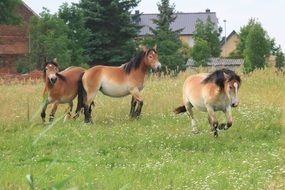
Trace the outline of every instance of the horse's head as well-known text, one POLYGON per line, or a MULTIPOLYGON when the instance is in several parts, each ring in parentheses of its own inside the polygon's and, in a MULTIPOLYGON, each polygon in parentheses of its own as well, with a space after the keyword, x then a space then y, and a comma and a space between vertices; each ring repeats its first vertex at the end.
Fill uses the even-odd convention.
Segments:
POLYGON ((153 48, 149 49, 148 49, 144 46, 143 45, 143 50, 145 53, 145 64, 149 67, 150 67, 155 70, 159 70, 161 67, 161 63, 159 61, 157 52, 156 48, 157 48, 156 44, 153 48))
POLYGON ((56 82, 58 78, 58 76, 59 68, 57 63, 54 59, 54 61, 49 61, 44 64, 44 76, 45 80, 48 80, 50 84, 54 85, 56 82))
POLYGON ((239 103, 238 93, 241 83, 241 81, 240 76, 239 76, 235 73, 232 71, 228 70, 224 72, 224 74, 226 79, 225 84, 225 89, 229 96, 231 100, 231 106, 233 107, 237 107, 239 103))

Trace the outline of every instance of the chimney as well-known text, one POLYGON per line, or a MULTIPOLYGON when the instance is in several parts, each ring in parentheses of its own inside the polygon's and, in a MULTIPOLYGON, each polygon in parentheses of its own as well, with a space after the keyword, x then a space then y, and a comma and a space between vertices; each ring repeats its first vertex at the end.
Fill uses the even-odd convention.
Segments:
POLYGON ((135 10, 135 13, 133 19, 137 24, 139 24, 141 20, 140 15, 140 11, 139 10, 135 10))
POLYGON ((209 13, 211 12, 210 9, 205 9, 207 10, 204 12, 209 13))

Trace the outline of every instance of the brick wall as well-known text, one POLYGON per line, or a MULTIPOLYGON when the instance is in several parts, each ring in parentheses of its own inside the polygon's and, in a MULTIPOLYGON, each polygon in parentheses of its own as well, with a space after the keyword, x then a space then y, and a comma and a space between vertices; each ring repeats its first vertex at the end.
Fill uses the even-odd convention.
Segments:
POLYGON ((23 21, 19 26, 11 25, 0 25, 0 72, 3 72, 2 73, 6 71, 10 73, 12 73, 16 71, 15 67, 15 63, 17 59, 24 56, 28 53, 29 49, 29 22, 31 17, 36 15, 35 14, 27 5, 23 3, 18 7, 17 8, 17 13, 22 17, 23 21))

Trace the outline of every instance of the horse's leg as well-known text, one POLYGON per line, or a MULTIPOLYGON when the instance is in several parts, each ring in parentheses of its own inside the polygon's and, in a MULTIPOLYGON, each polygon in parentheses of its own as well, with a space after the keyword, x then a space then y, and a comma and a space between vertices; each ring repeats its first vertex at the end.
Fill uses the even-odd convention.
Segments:
POLYGON ((200 132, 199 131, 197 127, 197 123, 194 117, 193 111, 192 109, 193 107, 190 103, 186 106, 185 106, 189 117, 191 120, 192 133, 196 134, 200 132))
POLYGON ((130 117, 134 117, 135 109, 137 103, 134 97, 135 96, 132 96, 131 103, 130 116, 130 117))
POLYGON ((214 110, 210 105, 206 105, 206 106, 208 113, 208 120, 211 127, 211 129, 214 133, 214 136, 217 137, 218 137, 218 122, 216 118, 216 116, 214 110))
POLYGON ((231 108, 230 106, 224 111, 227 121, 227 123, 224 123, 220 124, 218 128, 221 129, 227 130, 228 129, 232 126, 233 119, 232 117, 231 108))
POLYGON ((86 102, 84 104, 84 122, 87 123, 93 123, 92 120, 91 116, 92 108, 91 106, 94 105, 93 99, 94 99, 96 95, 98 90, 96 90, 95 93, 88 93, 87 91, 86 102))
POLYGON ((73 102, 71 102, 73 101, 69 102, 68 106, 69 105, 66 111, 66 114, 64 118, 64 122, 68 119, 72 118, 71 117, 71 114, 73 106, 73 102))
POLYGON ((49 122, 52 122, 54 119, 55 112, 57 111, 58 104, 56 101, 53 105, 51 112, 49 116, 49 122))
POLYGON ((133 115, 132 116, 132 117, 136 117, 140 116, 142 107, 143 105, 143 98, 141 96, 140 92, 138 88, 134 88, 134 89, 130 91, 131 95, 133 96, 135 100, 138 105, 137 109, 135 110, 133 115))
POLYGON ((140 116, 143 105, 143 101, 138 101, 138 106, 136 110, 136 116, 139 117, 140 116))
POLYGON ((45 122, 46 113, 47 105, 48 107, 48 102, 46 101, 42 108, 41 115, 42 121, 45 122))

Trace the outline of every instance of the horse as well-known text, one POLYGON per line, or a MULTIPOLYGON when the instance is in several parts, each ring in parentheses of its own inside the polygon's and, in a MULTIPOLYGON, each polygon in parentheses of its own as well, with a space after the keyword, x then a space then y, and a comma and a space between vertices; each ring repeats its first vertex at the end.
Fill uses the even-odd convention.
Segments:
POLYGON ((241 84, 241 80, 240 76, 233 71, 224 68, 224 69, 217 70, 210 74, 208 73, 202 73, 190 76, 185 80, 183 87, 183 105, 176 108, 174 111, 177 114, 184 112, 187 112, 191 120, 192 130, 193 133, 198 133, 197 123, 194 117, 192 108, 195 108, 199 110, 204 112, 208 112, 208 119, 211 129, 214 133, 214 137, 218 137, 218 129, 222 129, 227 130, 232 126, 233 120, 231 110, 232 107, 237 107, 239 103, 238 94, 239 89, 241 84), (216 117, 215 112, 218 111, 222 111, 225 115, 228 123, 223 123, 219 124, 216 117))
POLYGON ((84 68, 71 66, 60 72, 59 71, 59 67, 57 62, 54 59, 53 61, 49 61, 44 64, 43 77, 45 82, 45 86, 43 91, 43 95, 45 99, 44 104, 42 108, 41 115, 42 121, 45 122, 46 113, 45 113, 48 105, 53 103, 53 107, 49 116, 49 122, 52 122, 58 106, 58 104, 64 104, 68 103, 69 105, 67 110, 67 114, 64 120, 71 116, 71 113, 73 105, 73 99, 77 96, 78 86, 78 82, 85 70, 84 68))
POLYGON ((79 84, 78 93, 78 103, 76 111, 76 115, 84 107, 84 123, 92 123, 91 114, 91 105, 98 91, 100 91, 105 95, 112 97, 123 97, 128 95, 132 96, 131 102, 130 117, 132 118, 136 118, 140 116, 143 104, 143 99, 140 92, 144 86, 144 82, 147 70, 150 68, 157 70, 161 68, 161 64, 159 61, 157 51, 155 46, 149 49, 143 46, 141 51, 134 56, 130 61, 120 66, 108 66, 98 65, 86 70, 79 84))

